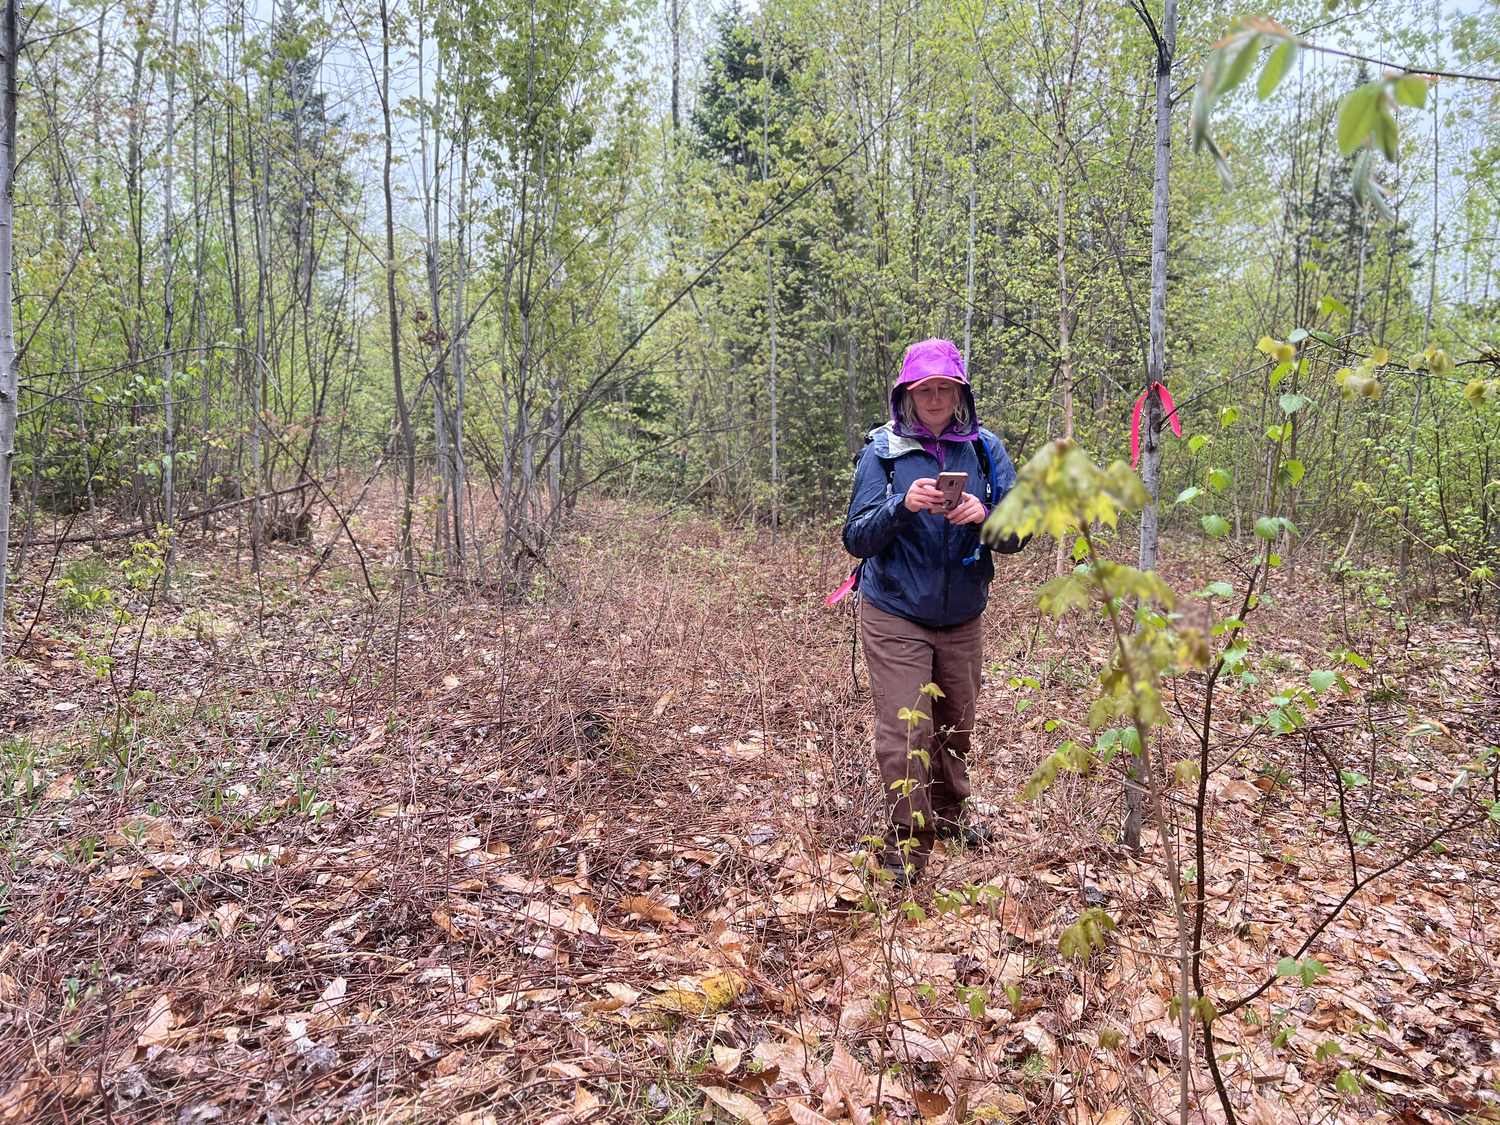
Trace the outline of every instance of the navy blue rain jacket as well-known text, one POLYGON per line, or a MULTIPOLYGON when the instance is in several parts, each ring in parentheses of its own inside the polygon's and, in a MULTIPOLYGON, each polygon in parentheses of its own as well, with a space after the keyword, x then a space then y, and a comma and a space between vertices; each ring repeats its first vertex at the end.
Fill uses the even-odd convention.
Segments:
POLYGON ((970 621, 985 610, 994 569, 990 549, 980 546, 978 522, 955 527, 944 515, 924 511, 912 514, 904 505, 905 492, 917 478, 936 478, 941 470, 969 473, 966 489, 993 508, 1015 483, 1016 472, 998 436, 986 430, 979 431, 995 468, 993 494, 974 441, 945 441, 943 466, 914 439, 901 437, 889 423, 873 433, 857 464, 849 512, 843 531, 843 541, 850 554, 864 560, 859 583, 860 594, 877 608, 930 628, 944 628, 970 621), (888 487, 887 464, 892 470, 888 487))

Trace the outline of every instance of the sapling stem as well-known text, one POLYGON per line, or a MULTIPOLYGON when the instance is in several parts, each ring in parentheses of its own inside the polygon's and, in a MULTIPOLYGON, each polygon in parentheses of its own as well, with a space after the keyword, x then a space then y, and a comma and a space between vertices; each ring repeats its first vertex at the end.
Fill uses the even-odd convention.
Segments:
MULTIPOLYGON (((1138 705, 1131 717, 1137 735, 1142 773, 1151 801, 1163 853, 1178 931, 1180 983, 1179 996, 1179 1022, 1181 1034, 1181 1059, 1179 1111, 1179 1125, 1188 1125, 1191 1066, 1191 1016, 1189 994, 1192 966, 1192 953, 1181 882, 1150 752, 1148 726, 1140 717, 1138 705)), ((1117 651, 1133 697, 1139 700, 1138 682, 1119 613, 1117 595, 1100 576, 1097 582, 1105 600, 1117 651)), ((1100 575, 1100 558, 1088 529, 1088 519, 1079 520, 1080 533, 1087 545, 1091 568, 1095 575, 1100 575)))

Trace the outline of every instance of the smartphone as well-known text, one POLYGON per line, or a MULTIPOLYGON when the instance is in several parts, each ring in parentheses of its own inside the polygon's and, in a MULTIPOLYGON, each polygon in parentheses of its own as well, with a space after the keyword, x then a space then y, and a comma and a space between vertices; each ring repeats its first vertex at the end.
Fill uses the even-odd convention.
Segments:
POLYGON ((941 472, 937 478, 937 488, 944 494, 944 501, 941 511, 952 513, 959 505, 969 475, 965 472, 941 472))

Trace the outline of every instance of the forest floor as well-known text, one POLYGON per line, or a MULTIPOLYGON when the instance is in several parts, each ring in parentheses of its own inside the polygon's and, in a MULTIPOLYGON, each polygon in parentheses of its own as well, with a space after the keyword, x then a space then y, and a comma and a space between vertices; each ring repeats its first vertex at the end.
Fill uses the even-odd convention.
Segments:
MULTIPOLYGON (((51 553, 34 551, 3 641, 0 980, 0 1121, 385 1122, 797 1121, 899 1119, 1106 1123, 1176 1119, 1181 1038, 1170 1015, 1177 934, 1154 829, 1137 855, 1116 845, 1123 803, 1117 776, 1064 777, 1034 806, 1017 800, 1028 773, 1065 737, 1092 742, 1084 720, 1107 638, 1092 615, 1040 622, 1029 595, 1051 573, 1052 551, 1034 548, 997 566, 974 766, 978 817, 997 829, 996 845, 941 854, 911 894, 871 885, 859 850, 880 803, 867 743, 871 707, 862 658, 851 678, 851 615, 822 603, 849 570, 833 527, 768 536, 654 508, 585 510, 523 605, 480 588, 435 587, 371 602, 352 554, 306 584, 312 553, 278 544, 256 580, 230 533, 183 537, 170 600, 125 587, 118 563, 69 546, 38 599, 51 553), (1058 954, 1060 930, 1095 905, 1119 925, 1088 963, 1058 954)), ((1410 854, 1351 898, 1308 948, 1325 972, 1308 985, 1291 975, 1213 1026, 1213 1046, 1243 1122, 1500 1120, 1495 835, 1472 783, 1449 792, 1461 766, 1500 740, 1500 703, 1485 625, 1420 612, 1401 622, 1390 583, 1373 570, 1337 584, 1307 561, 1272 578, 1273 604, 1254 611, 1245 681, 1221 691, 1214 713, 1204 983, 1221 1006, 1265 981, 1362 878, 1410 854), (1344 674, 1291 734, 1252 720, 1324 668, 1344 674)), ((1243 559, 1190 541, 1166 545, 1164 573, 1180 592, 1247 577, 1243 559)), ((1175 722, 1161 735, 1163 763, 1189 755, 1203 678, 1174 684, 1175 722)), ((390 515, 358 528, 377 587, 392 574, 390 515)), ((1225 1120, 1201 1062, 1192 1073, 1193 1120, 1225 1120)))

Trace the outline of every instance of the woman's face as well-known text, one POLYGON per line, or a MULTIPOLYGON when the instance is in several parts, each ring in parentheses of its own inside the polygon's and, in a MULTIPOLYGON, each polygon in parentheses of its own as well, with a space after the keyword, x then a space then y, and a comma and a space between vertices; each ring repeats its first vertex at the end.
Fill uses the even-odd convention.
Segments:
POLYGON ((907 393, 911 395, 920 421, 934 435, 941 435, 951 422, 959 400, 959 385, 952 380, 939 378, 928 380, 909 389, 907 393))

